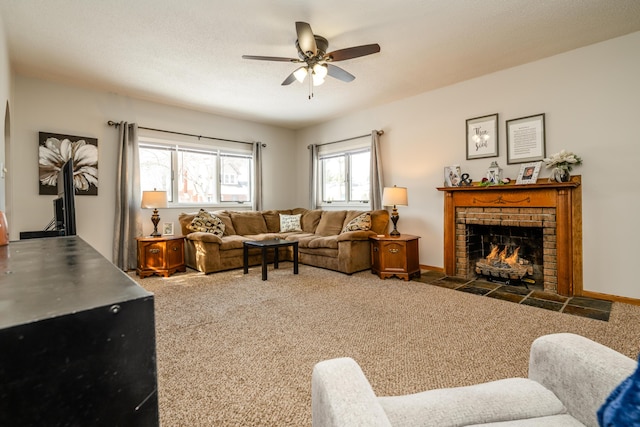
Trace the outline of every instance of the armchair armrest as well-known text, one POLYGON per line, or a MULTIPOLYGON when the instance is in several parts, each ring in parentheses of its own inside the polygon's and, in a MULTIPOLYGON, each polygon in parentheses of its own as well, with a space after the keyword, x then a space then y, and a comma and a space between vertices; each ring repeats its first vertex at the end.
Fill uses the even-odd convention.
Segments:
POLYGON ((392 427, 371 386, 358 364, 352 358, 339 358, 320 362, 314 366, 312 377, 312 427, 392 427))
POLYGON ((572 416, 588 426, 598 426, 596 412, 614 388, 633 372, 636 366, 635 361, 605 346, 578 335, 567 333, 545 335, 534 341, 531 348, 529 368, 529 378, 538 382, 553 392, 562 402, 572 416))

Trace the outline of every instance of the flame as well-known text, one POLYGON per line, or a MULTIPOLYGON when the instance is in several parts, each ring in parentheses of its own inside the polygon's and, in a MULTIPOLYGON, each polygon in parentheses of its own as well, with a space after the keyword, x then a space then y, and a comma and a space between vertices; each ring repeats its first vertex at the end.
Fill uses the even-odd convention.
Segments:
POLYGON ((508 256, 507 246, 504 247, 502 251, 499 251, 499 246, 493 246, 490 254, 485 258, 489 264, 493 264, 502 263, 511 266, 518 264, 519 256, 518 258, 519 247, 516 248, 510 256, 508 256))
MULTIPOLYGON (((519 247, 518 247, 513 251, 512 255, 504 259, 504 262, 511 266, 513 266, 517 264, 518 262, 518 257, 519 247)), ((505 246, 505 251, 503 252, 506 252, 506 248, 505 246)))
POLYGON ((498 250, 499 250, 498 246, 493 246, 491 252, 486 258, 487 261, 489 262, 493 262, 498 256, 498 250))

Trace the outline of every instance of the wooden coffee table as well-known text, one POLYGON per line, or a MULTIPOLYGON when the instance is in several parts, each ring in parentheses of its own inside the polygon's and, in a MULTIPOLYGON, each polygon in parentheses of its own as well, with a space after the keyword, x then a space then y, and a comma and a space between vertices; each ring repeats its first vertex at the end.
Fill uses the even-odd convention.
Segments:
POLYGON ((243 262, 244 274, 248 274, 248 251, 250 247, 260 248, 262 256, 262 281, 267 280, 267 251, 271 248, 275 249, 274 260, 274 269, 278 269, 279 265, 279 248, 293 246, 293 273, 298 274, 298 241, 290 241, 282 239, 270 239, 272 240, 254 241, 243 241, 243 262))

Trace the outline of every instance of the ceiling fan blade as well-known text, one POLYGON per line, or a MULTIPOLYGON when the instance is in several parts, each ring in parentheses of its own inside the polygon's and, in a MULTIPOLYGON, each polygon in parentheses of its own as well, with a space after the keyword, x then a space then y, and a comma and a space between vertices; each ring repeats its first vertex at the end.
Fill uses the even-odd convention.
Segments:
POLYGON ((328 75, 342 81, 347 82, 351 82, 356 78, 353 75, 341 68, 331 64, 326 64, 328 71, 328 75))
POLYGON ((289 58, 281 57, 262 56, 248 55, 243 55, 242 57, 243 59, 260 60, 270 61, 287 62, 302 62, 298 59, 289 58))
POLYGON ((317 55, 317 47, 314 35, 311 28, 309 24, 304 22, 295 22, 298 41, 298 44, 302 52, 308 57, 312 57, 317 55))
POLYGON ((294 76, 295 71, 294 71, 280 84, 283 85, 289 85, 295 81, 296 79, 295 74, 294 76))
POLYGON ((325 55, 325 59, 333 61, 340 61, 355 58, 372 54, 380 52, 380 48, 379 44, 369 44, 365 45, 342 49, 331 52, 325 55))

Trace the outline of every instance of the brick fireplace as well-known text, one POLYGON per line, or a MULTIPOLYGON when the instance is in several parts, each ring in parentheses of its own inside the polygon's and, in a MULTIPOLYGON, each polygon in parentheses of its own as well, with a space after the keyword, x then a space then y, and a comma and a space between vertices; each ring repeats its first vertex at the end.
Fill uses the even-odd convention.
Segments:
POLYGON ((471 280, 476 277, 475 264, 478 254, 484 251, 478 239, 479 229, 488 229, 494 241, 497 230, 516 230, 506 232, 519 246, 523 239, 540 239, 530 241, 527 255, 534 263, 534 277, 546 291, 568 296, 580 295, 582 291, 582 221, 580 176, 574 176, 569 183, 551 183, 541 180, 536 184, 481 187, 443 187, 438 190, 445 192, 444 215, 444 258, 445 274, 471 280))

